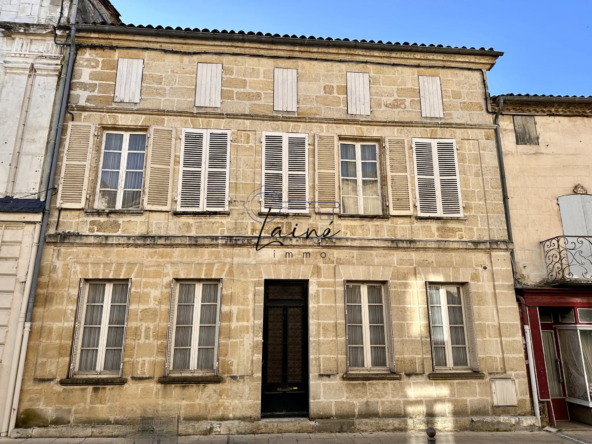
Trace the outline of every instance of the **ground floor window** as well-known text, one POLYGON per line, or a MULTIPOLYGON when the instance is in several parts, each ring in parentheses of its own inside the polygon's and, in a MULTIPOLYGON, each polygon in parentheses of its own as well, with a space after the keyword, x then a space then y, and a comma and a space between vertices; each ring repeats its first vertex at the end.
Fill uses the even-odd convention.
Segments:
POLYGON ((592 326, 577 326, 558 326, 557 328, 565 380, 565 386, 567 393, 567 400, 582 405, 592 407, 592 326))

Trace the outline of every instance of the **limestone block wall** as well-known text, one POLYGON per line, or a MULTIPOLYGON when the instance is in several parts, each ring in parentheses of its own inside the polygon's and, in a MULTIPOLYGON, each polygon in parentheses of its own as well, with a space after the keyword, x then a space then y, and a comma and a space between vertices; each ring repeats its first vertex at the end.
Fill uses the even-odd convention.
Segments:
POLYGON ((515 253, 519 278, 524 284, 537 284, 547 279, 541 241, 563 234, 561 219, 557 198, 564 195, 573 194, 574 187, 579 184, 583 185, 588 191, 592 193, 592 121, 587 117, 543 116, 534 116, 539 137, 539 145, 516 145, 512 116, 504 116, 500 119, 504 160, 507 172, 507 181, 515 247, 515 253))
MULTIPOLYGON (((0 4, 0 21, 28 23, 35 24, 56 24, 58 19, 61 4, 61 0, 3 0, 0 4)), ((67 17, 70 1, 64 1, 64 16, 67 17)))

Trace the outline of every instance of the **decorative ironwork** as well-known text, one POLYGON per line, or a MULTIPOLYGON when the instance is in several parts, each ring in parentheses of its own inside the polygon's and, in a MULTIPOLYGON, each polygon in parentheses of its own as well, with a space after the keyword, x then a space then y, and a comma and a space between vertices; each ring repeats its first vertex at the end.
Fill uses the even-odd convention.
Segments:
POLYGON ((558 236, 541 242, 544 252, 548 280, 552 282, 592 282, 592 236, 558 236))

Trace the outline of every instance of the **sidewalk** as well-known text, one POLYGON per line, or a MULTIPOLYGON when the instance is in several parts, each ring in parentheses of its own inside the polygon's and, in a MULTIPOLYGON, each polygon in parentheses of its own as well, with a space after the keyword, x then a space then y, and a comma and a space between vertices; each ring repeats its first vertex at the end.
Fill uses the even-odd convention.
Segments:
MULTIPOLYGON (((413 432, 401 433, 377 432, 375 433, 345 433, 305 434, 251 435, 221 435, 164 437, 160 440, 139 438, 60 438, 0 439, 0 444, 190 444, 195 443, 204 444, 208 443, 217 444, 300 444, 413 444, 427 444, 427 437, 425 433, 413 432)), ((592 444, 592 431, 567 431, 558 433, 540 432, 443 432, 438 434, 436 444, 492 444, 496 443, 519 444, 571 443, 592 444)))

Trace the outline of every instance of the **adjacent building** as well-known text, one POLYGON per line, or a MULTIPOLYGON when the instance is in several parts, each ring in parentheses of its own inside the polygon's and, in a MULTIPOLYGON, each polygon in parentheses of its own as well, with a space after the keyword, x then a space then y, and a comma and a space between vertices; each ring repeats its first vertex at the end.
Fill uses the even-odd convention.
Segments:
POLYGON ((544 412, 554 426, 559 421, 572 420, 592 424, 592 196, 588 190, 592 190, 592 97, 565 97, 518 95, 506 95, 493 98, 494 108, 500 112, 500 126, 513 235, 516 278, 516 290, 520 304, 523 324, 530 329, 537 391, 544 412))
POLYGON ((503 53, 488 50, 209 30, 86 24, 77 28, 77 55, 69 104, 68 126, 59 156, 59 189, 53 200, 46 246, 44 250, 15 434, 19 436, 90 436, 125 435, 147 420, 172 424, 179 434, 343 430, 409 430, 433 424, 442 429, 522 429, 536 426, 530 401, 495 141, 494 112, 490 109, 486 73, 503 53), (301 417, 300 422, 276 419, 301 417))

